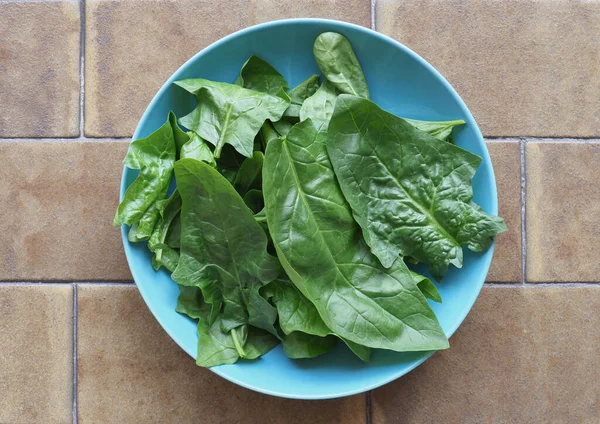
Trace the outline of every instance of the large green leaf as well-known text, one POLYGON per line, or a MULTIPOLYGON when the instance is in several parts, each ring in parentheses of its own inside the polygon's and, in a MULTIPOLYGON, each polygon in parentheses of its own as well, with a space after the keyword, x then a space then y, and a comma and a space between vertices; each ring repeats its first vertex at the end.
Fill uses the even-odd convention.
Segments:
POLYGON ((471 202, 473 196, 471 180, 482 159, 467 151, 417 130, 405 120, 384 111, 371 101, 354 96, 340 95, 329 128, 327 150, 344 195, 351 206, 355 219, 361 227, 366 241, 385 267, 392 267, 399 255, 410 256, 429 265, 433 275, 444 275, 450 263, 461 268, 463 256, 462 245, 479 252, 489 248, 495 234, 507 230, 501 218, 489 215, 471 202))
POLYGON ((267 253, 267 237, 250 210, 239 195, 224 177, 206 163, 192 159, 181 159, 175 166, 176 180, 182 201, 181 216, 181 246, 179 263, 172 277, 180 285, 201 287, 205 299, 208 303, 223 302, 222 330, 226 332, 248 323, 259 325, 271 332, 273 322, 263 326, 264 318, 263 313, 268 314, 266 302, 261 303, 263 310, 254 306, 260 302, 258 290, 261 286, 277 277, 280 269, 277 259, 267 253))
POLYGON ((254 139, 265 120, 278 121, 291 102, 289 98, 282 89, 279 95, 272 95, 244 88, 237 85, 200 79, 187 79, 174 83, 196 96, 198 106, 189 114, 179 119, 180 123, 187 128, 199 134, 202 138, 215 146, 214 157, 219 158, 224 145, 231 144, 240 154, 251 158, 254 145, 254 139))
POLYGON ((240 72, 240 75, 235 83, 245 88, 269 94, 275 96, 279 95, 282 89, 286 92, 289 87, 287 82, 283 76, 273 67, 267 62, 254 54, 245 62, 240 72))
POLYGON ((367 98, 369 97, 369 92, 362 69, 354 52, 349 41, 345 37, 338 33, 330 32, 326 32, 319 35, 314 42, 313 51, 317 64, 327 79, 341 92, 367 98))
MULTIPOLYGON (((171 120, 172 111, 167 121, 158 129, 146 138, 136 140, 131 143, 127 154, 123 162, 128 168, 141 170, 138 177, 128 188, 123 199, 119 205, 112 225, 118 226, 124 224, 131 225, 137 223, 157 199, 164 198, 171 179, 176 158, 176 147, 171 120)), ((143 239, 151 234, 154 224, 158 218, 158 211, 153 209, 147 226, 152 228, 145 230, 145 236, 138 238, 143 239)))
POLYGON ((336 181, 324 144, 326 134, 317 131, 309 119, 296 125, 285 139, 272 140, 267 147, 263 172, 263 184, 269 229, 282 264, 295 286, 314 304, 324 322, 333 332, 350 341, 364 346, 402 351, 434 350, 448 347, 448 342, 425 298, 419 290, 403 261, 399 260, 389 269, 384 269, 362 240, 360 229, 354 221, 349 207, 336 181))

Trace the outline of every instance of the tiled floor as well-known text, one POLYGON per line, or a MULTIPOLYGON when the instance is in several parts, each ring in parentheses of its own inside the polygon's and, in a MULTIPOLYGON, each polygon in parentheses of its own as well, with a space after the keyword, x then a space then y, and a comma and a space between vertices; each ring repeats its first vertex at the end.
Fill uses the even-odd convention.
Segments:
POLYGON ((0 333, 0 423, 183 423, 190 422, 255 423, 400 423, 561 422, 596 423, 600 418, 600 261, 600 82, 600 2, 596 0, 222 0, 0 0, 0 333), (402 42, 436 66, 462 94, 487 138, 498 184, 500 211, 510 230, 499 237, 487 284, 469 317, 451 340, 452 349, 437 354, 409 375, 369 394, 322 402, 283 400, 244 390, 194 365, 157 324, 132 284, 117 229, 110 226, 117 200, 122 158, 133 129, 148 101, 171 72, 196 51, 231 32, 255 23, 289 17, 328 17, 372 27, 402 42))

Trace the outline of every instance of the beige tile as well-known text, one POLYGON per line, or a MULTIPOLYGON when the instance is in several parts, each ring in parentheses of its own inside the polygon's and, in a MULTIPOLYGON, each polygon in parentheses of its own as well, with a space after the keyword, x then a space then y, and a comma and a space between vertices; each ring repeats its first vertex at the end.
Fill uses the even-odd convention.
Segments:
POLYGON ((0 143, 0 253, 0 280, 62 280, 131 279, 123 252, 119 229, 111 226, 118 201, 122 162, 128 146, 128 142, 43 142, 26 140, 0 143))
POLYGON ((151 98, 171 74, 191 56, 213 42, 237 30, 264 21, 292 17, 324 17, 350 21, 366 26, 370 24, 370 0, 299 1, 294 0, 274 1, 213 0, 197 1, 188 0, 176 1, 115 1, 87 0, 86 5, 86 15, 85 134, 91 136, 130 136, 151 98))
POLYGON ((453 85, 469 106, 486 136, 600 136, 600 6, 600 2, 583 0, 555 0, 551 1, 529 0, 515 1, 477 0, 378 0, 376 8, 376 28, 413 49, 438 69, 453 85))
POLYGON ((78 135, 79 115, 79 98, 80 84, 79 80, 80 44, 79 34, 80 26, 79 1, 9 1, 1 0, 0 8, 0 137, 72 137, 78 135))
POLYGON ((51 424, 71 422, 72 406, 73 357, 72 340, 72 289, 70 285, 58 286, 22 285, 7 286, 0 286, 0 423, 18 424, 45 423, 51 424))
POLYGON ((528 143, 526 147, 526 190, 527 280, 533 282, 600 282, 600 180, 597 167, 600 162, 600 143, 528 143))
POLYGON ((509 231, 498 235, 492 263, 487 279, 488 282, 521 282, 521 244, 521 195, 520 190, 521 180, 520 146, 518 142, 494 142, 486 143, 493 163, 496 179, 499 202, 499 214, 505 221, 509 231))
POLYGON ((393 383, 375 391, 372 396, 373 423, 529 423, 596 423, 600 413, 600 373, 598 365, 598 348, 600 341, 600 287, 485 287, 472 312, 450 341, 451 349, 436 354, 417 369, 393 383))
POLYGON ((328 401, 298 401, 266 396, 237 386, 219 377, 208 370, 197 367, 192 359, 171 340, 147 309, 135 287, 80 286, 78 290, 78 399, 79 423, 216 423, 337 423, 364 424, 366 414, 363 395, 328 401))

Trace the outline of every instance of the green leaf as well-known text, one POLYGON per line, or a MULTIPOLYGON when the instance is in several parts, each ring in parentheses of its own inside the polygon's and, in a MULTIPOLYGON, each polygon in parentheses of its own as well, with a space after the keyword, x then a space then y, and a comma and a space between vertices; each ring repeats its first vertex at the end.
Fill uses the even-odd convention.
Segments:
POLYGON ((288 117, 284 117, 278 121, 272 123, 273 126, 275 130, 278 134, 279 136, 283 136, 287 135, 291 128, 298 122, 297 118, 288 117))
POLYGON ((448 347, 448 342, 435 316, 402 260, 398 260, 391 269, 384 269, 362 240, 360 229, 353 220, 352 213, 337 184, 324 144, 327 135, 317 131, 309 119, 295 126, 285 139, 279 139, 269 143, 265 157, 263 180, 268 225, 282 266, 296 287, 313 303, 324 322, 333 332, 350 341, 364 346, 402 351, 413 351, 443 349, 448 347))
POLYGON ((178 190, 175 190, 170 197, 164 200, 158 201, 155 204, 157 212, 160 216, 152 234, 148 242, 148 247, 154 254, 153 265, 156 270, 162 265, 170 271, 174 271, 179 259, 179 254, 173 249, 167 245, 166 240, 168 232, 175 218, 179 216, 181 208, 181 198, 178 190), (165 254, 165 258, 163 260, 163 254, 165 254))
POLYGON ((279 324, 283 332, 288 335, 294 332, 300 332, 322 337, 328 336, 332 332, 324 323, 314 305, 286 278, 278 278, 262 288, 262 293, 267 298, 271 298, 277 309, 279 320, 279 324))
POLYGON ((253 55, 246 61, 241 70, 240 75, 236 81, 241 86, 245 88, 269 94, 273 96, 277 96, 281 90, 287 91, 289 87, 285 79, 277 70, 264 60, 257 56, 253 55))
POLYGON ((167 234, 165 240, 165 244, 170 247, 174 249, 180 249, 181 226, 181 222, 180 215, 177 215, 173 220, 167 231, 167 234))
POLYGON ((176 312, 184 314, 193 319, 197 319, 204 315, 210 311, 210 306, 206 305, 203 299, 200 288, 195 287, 183 286, 179 286, 180 292, 177 302, 176 312))
POLYGON ((208 146, 200 136, 194 132, 189 132, 189 140, 182 147, 180 151, 180 158, 190 158, 198 160, 205 162, 214 167, 216 167, 216 162, 211 150, 208 146))
POLYGON ((284 352, 288 357, 293 359, 310 358, 316 357, 329 351, 336 345, 336 338, 331 336, 323 337, 315 336, 300 332, 293 332, 282 339, 282 344, 284 352))
MULTIPOLYGON (((169 119, 162 126, 148 137, 136 140, 131 143, 127 154, 124 160, 124 164, 131 169, 139 169, 140 173, 136 179, 128 188, 123 199, 119 205, 112 225, 117 226, 124 224, 131 225, 136 223, 161 195, 165 196, 170 182, 176 157, 176 147, 172 128, 169 119)), ((152 213, 152 218, 156 219, 159 215, 152 213)))
POLYGON ((208 314, 199 316, 198 325, 198 354, 196 362, 199 366, 208 367, 236 363, 240 356, 235 345, 234 340, 230 332, 222 330, 221 317, 218 317, 212 325, 209 325, 208 314))
POLYGON ((272 95, 248 89, 232 84, 211 81, 203 79, 187 79, 174 83, 196 96, 198 106, 189 114, 179 119, 181 124, 215 146, 214 157, 218 159, 225 144, 230 144, 241 154, 247 157, 252 156, 255 137, 265 120, 278 121, 291 102, 283 90, 278 95, 272 95))
POLYGON ((251 189, 244 195, 243 199, 246 205, 255 213, 255 217, 260 211, 264 209, 264 203, 263 194, 261 190, 251 189))
POLYGON ((274 336, 268 332, 261 329, 250 326, 248 332, 248 336, 244 346, 245 354, 244 358, 250 360, 255 359, 267 353, 279 344, 279 340, 274 336))
POLYGON ((319 87, 320 75, 313 75, 288 92, 291 101, 290 105, 284 113, 283 117, 290 117, 299 118, 300 109, 304 101, 315 93, 319 87))
POLYGON ((315 41, 313 48, 313 52, 317 63, 320 69, 328 80, 339 90, 343 93, 351 94, 359 97, 369 98, 369 92, 362 69, 349 41, 345 37, 340 34, 332 32, 326 32, 319 35, 315 41))
POLYGON ((255 151, 251 157, 244 160, 237 173, 233 185, 241 196, 245 195, 251 187, 260 187, 261 176, 264 158, 263 152, 255 151))
POLYGON ((425 297, 439 303, 442 303, 442 299, 440 294, 437 288, 434 284, 430 279, 415 272, 411 271, 414 280, 418 287, 425 297))
POLYGON ((488 215, 471 202, 473 196, 471 181, 482 158, 451 144, 441 141, 415 128, 405 120, 384 111, 371 101, 354 96, 340 95, 329 126, 327 150, 344 195, 352 208, 354 217, 362 229, 365 239, 384 267, 391 267, 399 256, 411 256, 429 265, 432 275, 444 275, 450 263, 461 268, 463 256, 462 245, 478 252, 486 250, 491 244, 496 233, 507 230, 501 218, 488 215))
POLYGON ((187 133, 180 128, 177 122, 177 119, 174 113, 171 110, 168 117, 170 125, 173 131, 173 135, 176 147, 177 157, 180 157, 181 150, 184 145, 189 141, 190 137, 187 133))
POLYGON ((336 100, 338 93, 334 86, 330 82, 326 80, 318 90, 302 104, 300 111, 300 121, 304 121, 310 119, 315 127, 319 130, 326 130, 334 109, 336 100))
POLYGON ((277 259, 267 253, 267 237, 250 210, 227 180, 211 167, 200 161, 192 159, 181 159, 175 166, 176 180, 182 201, 181 218, 182 225, 180 259, 172 278, 180 285, 201 287, 206 302, 222 301, 224 305, 222 323, 225 332, 247 323, 255 317, 249 317, 248 312, 250 297, 258 288, 277 277, 280 269, 277 259))
POLYGON ((405 120, 416 128, 427 133, 440 140, 450 142, 450 134, 455 126, 466 124, 464 120, 438 121, 424 121, 404 118, 405 120))
POLYGON ((262 151, 264 151, 268 143, 272 140, 279 137, 279 135, 270 121, 266 121, 261 128, 259 135, 261 136, 262 144, 262 151))

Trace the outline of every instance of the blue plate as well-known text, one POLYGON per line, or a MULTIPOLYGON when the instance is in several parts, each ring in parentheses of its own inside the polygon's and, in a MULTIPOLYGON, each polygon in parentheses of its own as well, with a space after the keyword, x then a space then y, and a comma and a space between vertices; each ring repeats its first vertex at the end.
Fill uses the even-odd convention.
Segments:
MULTIPOLYGON (((473 180, 474 199, 488 213, 497 214, 497 196, 495 180, 488 152, 476 122, 460 97, 446 80, 427 62, 411 50, 386 36, 362 27, 342 22, 316 19, 296 19, 266 23, 243 30, 226 37, 198 53, 174 73, 151 101, 136 129, 133 139, 146 137, 164 123, 170 109, 180 117, 192 110, 195 102, 190 95, 172 84, 176 80, 197 77, 233 83, 248 56, 255 54, 266 60, 282 73, 292 87, 318 71, 312 51, 314 39, 325 30, 339 32, 349 39, 364 70, 372 99, 386 110, 404 117, 427 120, 464 119, 467 124, 454 133, 456 144, 484 158, 473 180)), ((375 351, 369 364, 356 359, 341 343, 332 352, 314 359, 292 360, 285 356, 280 346, 257 361, 246 361, 212 368, 213 372, 241 386, 275 396, 303 399, 320 399, 340 397, 367 391, 394 380, 410 371, 431 356, 431 352, 405 354, 386 351, 375 351)), ((148 307, 173 340, 193 358, 197 357, 197 335, 195 322, 175 312, 178 289, 166 271, 155 272, 151 265, 151 256, 144 243, 130 243, 127 239, 128 228, 123 226, 122 233, 125 252, 134 279, 148 307)), ((489 268, 494 247, 480 255, 465 250, 463 269, 452 268, 439 286, 443 304, 431 304, 447 336, 451 336, 465 318, 479 294, 489 268)), ((121 187, 121 198, 138 173, 125 167, 121 187)))

